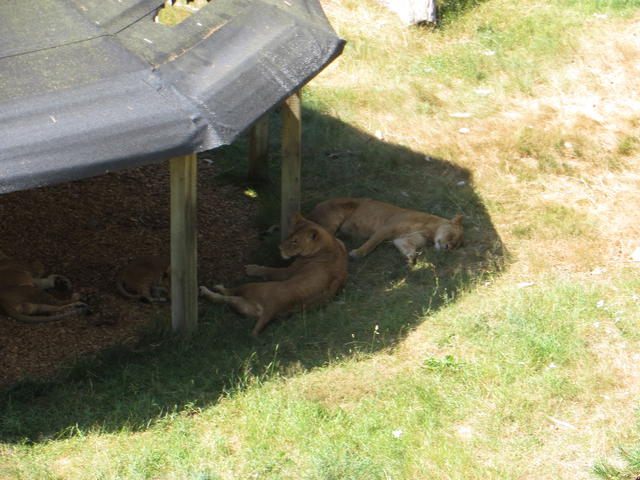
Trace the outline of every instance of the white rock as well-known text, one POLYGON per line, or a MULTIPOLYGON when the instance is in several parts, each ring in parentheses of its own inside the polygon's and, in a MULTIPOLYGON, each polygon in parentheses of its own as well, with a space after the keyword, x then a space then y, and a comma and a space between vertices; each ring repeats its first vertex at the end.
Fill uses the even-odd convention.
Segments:
POLYGON ((407 25, 415 25, 423 22, 432 23, 437 23, 436 12, 436 7, 435 0, 379 0, 377 1, 391 11, 397 14, 403 23, 407 25))

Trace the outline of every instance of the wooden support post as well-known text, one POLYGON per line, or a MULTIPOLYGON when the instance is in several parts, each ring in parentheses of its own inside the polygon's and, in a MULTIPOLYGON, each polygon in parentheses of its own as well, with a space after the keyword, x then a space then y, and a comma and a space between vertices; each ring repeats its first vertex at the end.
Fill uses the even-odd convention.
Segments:
POLYGON ((249 162, 248 179, 253 182, 261 183, 265 183, 269 181, 268 162, 269 132, 269 114, 265 113, 254 125, 251 129, 249 135, 249 162))
POLYGON ((197 272, 197 161, 195 153, 181 157, 172 158, 170 162, 171 188, 170 212, 171 232, 171 286, 172 308, 172 329, 177 332, 188 334, 193 332, 197 325, 197 307, 198 295, 197 272))
POLYGON ((299 90, 284 101, 282 112, 283 128, 282 136, 283 152, 281 172, 281 240, 285 239, 289 234, 291 215, 300 211, 300 197, 301 188, 300 184, 301 162, 301 96, 299 90))

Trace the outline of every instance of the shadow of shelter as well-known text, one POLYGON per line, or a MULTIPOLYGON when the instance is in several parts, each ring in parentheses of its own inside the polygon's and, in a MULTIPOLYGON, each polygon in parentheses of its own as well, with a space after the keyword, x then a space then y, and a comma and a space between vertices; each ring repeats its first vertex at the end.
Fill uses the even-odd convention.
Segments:
MULTIPOLYGON (((265 380, 274 375, 295 376, 338 359, 346 359, 363 352, 370 353, 393 346, 431 315, 489 276, 499 274, 509 257, 474 186, 472 173, 454 163, 393 143, 393 137, 381 140, 323 112, 304 108, 303 117, 302 214, 309 212, 317 202, 336 196, 367 197, 449 218, 464 214, 465 246, 452 252, 438 252, 426 246, 413 269, 409 269, 400 253, 390 244, 382 244, 364 259, 350 261, 348 283, 335 299, 322 307, 274 320, 256 341, 249 334, 253 322, 232 312, 226 306, 203 304, 198 333, 186 342, 160 333, 145 337, 136 348, 117 348, 92 358, 81 359, 52 382, 25 382, 0 394, 0 439, 5 442, 38 442, 96 429, 102 432, 146 429, 168 413, 205 408, 216 404, 223 395, 232 395, 258 379, 265 380)), ((217 169, 219 182, 254 188, 261 208, 254 224, 261 230, 279 220, 279 114, 271 115, 271 157, 269 161, 271 184, 251 187, 246 180, 247 140, 241 139, 232 145, 201 154, 217 169)), ((278 266, 276 235, 266 238, 252 255, 252 262, 278 266)), ((225 254, 217 248, 199 252, 200 257, 225 254)), ((359 240, 344 238, 348 248, 357 246, 359 240)), ((215 278, 215 272, 207 272, 207 277, 224 284, 225 278, 215 278)))

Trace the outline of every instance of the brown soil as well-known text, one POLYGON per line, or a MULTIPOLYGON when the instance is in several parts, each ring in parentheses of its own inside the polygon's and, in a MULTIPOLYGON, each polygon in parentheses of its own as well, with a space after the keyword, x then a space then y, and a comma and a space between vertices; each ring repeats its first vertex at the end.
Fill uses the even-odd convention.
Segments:
MULTIPOLYGON (((90 306, 92 315, 74 316, 50 323, 28 325, 0 315, 0 388, 21 380, 48 377, 70 362, 112 346, 135 344, 142 329, 158 318, 170 323, 170 307, 166 305, 149 305, 119 297, 114 286, 115 274, 131 257, 156 252, 169 253, 169 164, 163 163, 36 189, 0 195, 0 217, 3 223, 0 250, 9 256, 29 261, 40 260, 48 271, 65 275, 72 281, 74 288, 90 306)), ((206 284, 236 282, 241 279, 248 254, 257 244, 258 236, 253 224, 256 204, 237 187, 216 185, 214 165, 201 161, 199 165, 198 200, 198 248, 199 282, 206 284)))

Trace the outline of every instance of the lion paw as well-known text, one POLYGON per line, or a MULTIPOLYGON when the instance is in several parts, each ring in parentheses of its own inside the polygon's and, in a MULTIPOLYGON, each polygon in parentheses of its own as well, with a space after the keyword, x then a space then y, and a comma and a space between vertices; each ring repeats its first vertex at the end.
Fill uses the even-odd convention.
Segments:
POLYGON ((349 256, 353 258, 360 258, 363 256, 359 250, 355 249, 349 252, 349 256))
POLYGON ((261 266, 253 264, 248 264, 250 265, 245 265, 245 271, 247 275, 252 276, 260 276, 264 273, 264 268, 261 266))

